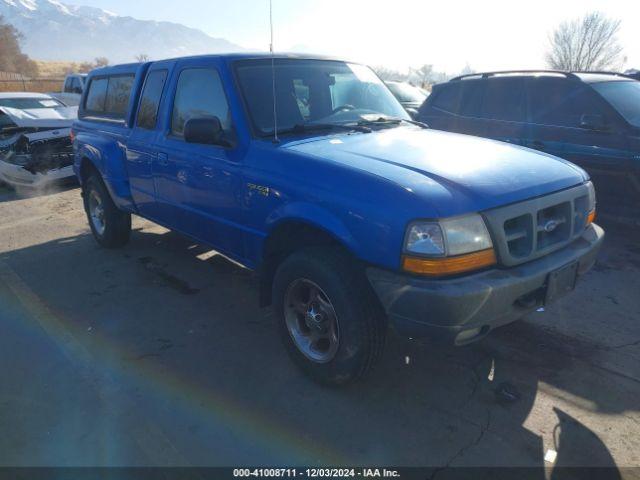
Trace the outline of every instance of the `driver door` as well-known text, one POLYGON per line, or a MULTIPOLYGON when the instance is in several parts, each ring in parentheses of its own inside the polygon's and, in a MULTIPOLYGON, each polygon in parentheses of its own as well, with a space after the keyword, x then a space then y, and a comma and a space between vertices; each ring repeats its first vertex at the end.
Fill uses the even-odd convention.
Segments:
POLYGON ((179 63, 176 74, 167 121, 167 128, 158 142, 158 156, 154 164, 154 175, 157 201, 162 222, 211 245, 222 252, 235 257, 242 256, 243 232, 240 225, 241 221, 240 191, 242 186, 241 165, 239 161, 232 118, 223 81, 216 67, 209 62, 191 60, 179 63), (217 116, 221 121, 225 137, 234 146, 228 147, 185 142, 184 129, 187 119, 217 116))

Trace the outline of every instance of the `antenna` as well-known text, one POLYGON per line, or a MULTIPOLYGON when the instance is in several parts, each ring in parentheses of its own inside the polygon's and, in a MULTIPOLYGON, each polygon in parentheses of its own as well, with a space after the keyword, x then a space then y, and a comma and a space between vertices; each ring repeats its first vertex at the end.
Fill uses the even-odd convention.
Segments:
POLYGON ((276 92, 276 84, 275 61, 273 43, 273 25, 272 4, 272 0, 269 0, 269 9, 270 31, 270 50, 271 56, 272 78, 272 86, 273 108, 274 130, 274 144, 279 142, 278 134, 277 119, 276 92))

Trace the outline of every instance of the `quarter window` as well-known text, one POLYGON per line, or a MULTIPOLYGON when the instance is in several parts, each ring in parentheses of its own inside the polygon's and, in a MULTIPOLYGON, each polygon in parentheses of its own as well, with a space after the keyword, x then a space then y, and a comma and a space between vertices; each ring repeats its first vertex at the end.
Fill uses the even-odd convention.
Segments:
POLYGON ((498 77, 494 78, 490 78, 487 83, 484 101, 484 117, 491 119, 509 121, 517 121, 522 122, 526 121, 526 112, 525 87, 524 78, 517 78, 498 77))
POLYGON ((458 80, 441 87, 433 102, 433 107, 447 112, 457 114, 460 102, 461 84, 458 80))
POLYGON ((460 115, 466 116, 477 117, 481 115, 482 107, 482 101, 484 81, 483 80, 472 80, 461 80, 461 94, 459 110, 460 115))
POLYGON ((137 121, 137 126, 146 129, 155 129, 157 123, 158 109, 167 76, 167 70, 157 70, 149 73, 146 80, 142 96, 140 102, 140 106, 137 121))
POLYGON ((186 121, 192 118, 211 117, 218 117, 227 136, 231 135, 231 115, 221 80, 218 73, 215 69, 185 69, 180 75, 177 86, 173 108, 171 132, 174 136, 184 137, 184 129, 186 121))

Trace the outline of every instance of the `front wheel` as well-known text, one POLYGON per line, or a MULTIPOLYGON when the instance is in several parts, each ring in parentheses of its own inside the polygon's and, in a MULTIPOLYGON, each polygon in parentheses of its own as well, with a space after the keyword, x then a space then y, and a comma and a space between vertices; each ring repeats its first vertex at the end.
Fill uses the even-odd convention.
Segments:
POLYGON ((97 242, 102 246, 106 248, 116 248, 124 246, 129 240, 131 229, 131 215, 118 209, 99 175, 94 173, 88 178, 83 186, 83 194, 84 206, 92 233, 97 242))
POLYGON ((331 248, 313 248, 293 254, 283 262, 276 272, 273 289, 273 304, 279 317, 280 331, 287 350, 295 363, 314 379, 325 384, 339 385, 360 379, 370 371, 382 354, 386 333, 386 323, 384 315, 364 277, 353 264, 352 260, 342 250, 331 248))

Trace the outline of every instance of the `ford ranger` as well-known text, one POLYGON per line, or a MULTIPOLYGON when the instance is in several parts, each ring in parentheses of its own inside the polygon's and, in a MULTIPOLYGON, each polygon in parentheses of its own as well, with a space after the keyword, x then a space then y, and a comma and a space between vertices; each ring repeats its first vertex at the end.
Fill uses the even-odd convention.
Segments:
POLYGON ((381 355, 389 327, 410 338, 435 337, 459 346, 484 338, 491 330, 520 318, 573 290, 579 277, 593 266, 605 232, 595 224, 596 196, 588 175, 579 167, 551 155, 490 140, 429 129, 425 124, 413 122, 381 80, 367 66, 331 59, 253 54, 193 57, 103 68, 90 73, 73 130, 75 163, 90 227, 98 243, 108 249, 123 246, 129 239, 133 213, 200 241, 259 274, 261 304, 273 306, 284 343, 293 360, 317 381, 333 384, 347 383, 366 375, 381 355))

